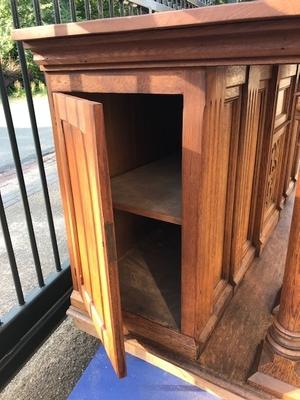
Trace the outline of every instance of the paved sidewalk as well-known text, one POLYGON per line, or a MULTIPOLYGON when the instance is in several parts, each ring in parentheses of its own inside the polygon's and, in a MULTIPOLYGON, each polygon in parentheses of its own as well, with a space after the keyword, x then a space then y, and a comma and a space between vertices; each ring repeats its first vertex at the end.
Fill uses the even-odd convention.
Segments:
POLYGON ((51 335, 34 354, 22 368, 19 372, 0 393, 0 400, 66 400, 78 380, 96 351, 100 344, 99 340, 80 331, 74 326, 69 316, 51 335))

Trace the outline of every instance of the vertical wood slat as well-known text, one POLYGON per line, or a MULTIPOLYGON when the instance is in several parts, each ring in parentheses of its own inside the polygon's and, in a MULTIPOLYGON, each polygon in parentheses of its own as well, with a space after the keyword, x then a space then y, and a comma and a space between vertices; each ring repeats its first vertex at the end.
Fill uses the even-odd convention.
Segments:
POLYGON ((253 219, 253 241, 257 253, 260 253, 265 241, 264 235, 265 213, 265 208, 268 186, 266 183, 269 177, 270 163, 270 159, 272 151, 272 147, 273 127, 275 111, 275 104, 274 99, 276 95, 276 91, 278 78, 278 67, 273 65, 272 74, 268 90, 268 95, 266 101, 266 116, 264 126, 262 126, 262 134, 260 160, 260 169, 257 180, 257 185, 260 189, 260 192, 256 199, 256 206, 253 219))
POLYGON ((213 293, 212 289, 214 285, 213 279, 214 271, 220 267, 218 264, 223 252, 223 239, 218 236, 219 226, 224 224, 222 220, 226 210, 220 204, 217 194, 218 192, 218 185, 221 184, 221 177, 215 172, 225 165, 219 164, 218 155, 221 146, 223 146, 221 131, 222 117, 225 98, 225 80, 226 68, 220 67, 207 69, 207 86, 206 100, 207 104, 203 116, 203 136, 201 139, 201 146, 200 177, 199 187, 200 195, 198 200, 201 205, 200 212, 197 222, 198 226, 197 245, 198 255, 196 259, 199 264, 196 275, 196 280, 203 283, 203 287, 201 291, 197 289, 196 300, 196 315, 197 315, 195 327, 196 338, 201 337, 201 334, 209 320, 213 310, 213 293))
POLYGON ((78 238, 78 232, 76 223, 74 202, 69 172, 69 161, 67 157, 66 144, 65 136, 62 131, 61 121, 54 118, 54 107, 53 100, 51 97, 50 101, 50 105, 52 112, 52 116, 54 132, 54 139, 55 143, 59 177, 60 189, 64 210, 64 216, 67 234, 67 241, 68 245, 71 269, 73 286, 73 289, 78 291, 82 284, 84 284, 83 280, 82 267, 79 246, 77 238, 78 238))
POLYGON ((82 284, 88 291, 91 297, 93 296, 89 266, 90 264, 88 248, 89 244, 86 237, 85 216, 84 209, 82 203, 82 191, 80 187, 79 171, 83 168, 81 159, 80 165, 78 166, 76 143, 75 145, 73 136, 80 134, 80 132, 72 132, 76 129, 64 121, 63 120, 61 132, 63 136, 61 140, 65 142, 65 147, 64 151, 67 158, 67 166, 70 176, 70 187, 72 198, 74 202, 74 218, 76 226, 76 230, 78 235, 78 245, 80 254, 81 266, 80 271, 82 275, 82 284))
POLYGON ((181 329, 182 333, 192 337, 195 337, 196 313, 196 309, 195 305, 196 301, 197 291, 203 288, 203 301, 201 309, 203 312, 201 318, 200 324, 205 324, 209 317, 211 310, 211 294, 206 292, 207 279, 201 279, 198 273, 198 268, 197 261, 206 262, 200 258, 198 250, 197 238, 199 234, 199 223, 198 204, 201 203, 201 195, 199 177, 201 166, 201 155, 203 135, 202 127, 203 125, 203 113, 205 105, 205 71, 201 70, 200 72, 186 77, 186 84, 184 101, 183 124, 182 153, 182 191, 185 195, 182 199, 182 258, 181 291, 182 295, 181 304, 181 329), (190 241, 184 238, 191 237, 190 241), (197 109, 193 106, 197 104, 197 109))
POLYGON ((230 128, 231 135, 229 155, 228 176, 227 186, 226 205, 225 227, 224 232, 223 262, 222 269, 222 278, 228 281, 230 277, 231 251, 232 235, 233 217, 235 210, 235 206, 234 202, 235 192, 234 190, 236 181, 238 145, 240 133, 240 122, 242 98, 241 93, 241 89, 238 85, 238 97, 226 99, 225 106, 225 110, 230 107, 230 115, 231 119, 230 128))

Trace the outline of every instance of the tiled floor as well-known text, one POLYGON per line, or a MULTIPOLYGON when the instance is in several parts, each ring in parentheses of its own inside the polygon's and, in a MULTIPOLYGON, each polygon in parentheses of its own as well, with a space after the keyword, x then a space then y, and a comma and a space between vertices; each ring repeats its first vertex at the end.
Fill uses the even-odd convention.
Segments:
POLYGON ((68 398, 68 400, 97 400, 101 399, 106 400, 184 400, 215 400, 218 398, 206 392, 195 386, 189 384, 174 376, 131 355, 126 356, 128 375, 125 379, 117 379, 103 348, 101 346, 84 372, 79 381, 68 398))

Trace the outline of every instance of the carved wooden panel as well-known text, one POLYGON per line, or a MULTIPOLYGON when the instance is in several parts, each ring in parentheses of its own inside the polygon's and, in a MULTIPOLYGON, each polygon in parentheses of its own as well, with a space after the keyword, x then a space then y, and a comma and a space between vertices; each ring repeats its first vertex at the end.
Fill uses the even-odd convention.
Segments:
POLYGON ((289 116, 289 112, 290 102, 292 97, 291 93, 292 87, 292 80, 291 76, 286 78, 280 79, 279 85, 278 86, 278 90, 276 106, 275 115, 275 123, 274 125, 275 129, 279 127, 281 125, 288 120, 289 116))
POLYGON ((280 180, 280 174, 282 162, 283 157, 284 143, 286 128, 282 128, 275 137, 275 138, 272 144, 267 184, 266 185, 266 195, 265 199, 264 208, 265 221, 269 218, 273 211, 276 210, 278 197, 278 188, 280 180))
POLYGON ((293 160, 290 179, 295 182, 297 180, 299 172, 300 149, 300 96, 297 96, 294 123, 295 144, 294 151, 293 160))
POLYGON ((262 154, 262 161, 259 181, 260 191, 256 207, 256 220, 254 224, 254 241, 258 252, 261 251, 270 235, 275 227, 278 221, 283 202, 283 196, 288 156, 290 140, 292 108, 296 79, 297 69, 297 65, 283 65, 274 68, 273 82, 269 98, 268 110, 267 111, 269 116, 264 129, 264 136, 262 154))
POLYGON ((236 146, 239 133, 239 127, 241 108, 242 88, 246 78, 246 67, 222 67, 215 70, 213 68, 208 71, 208 83, 214 81, 214 86, 209 86, 210 91, 206 94, 210 100, 207 106, 208 128, 210 133, 215 132, 218 138, 214 152, 216 157, 215 171, 218 171, 218 183, 214 189, 214 195, 218 202, 218 208, 215 214, 218 223, 215 228, 214 238, 215 248, 223 249, 223 251, 215 251, 212 253, 215 267, 213 271, 213 284, 217 296, 220 288, 228 279, 228 261, 226 261, 228 251, 227 247, 230 240, 230 230, 229 226, 231 222, 232 208, 233 203, 232 190, 234 183, 233 175, 235 174, 236 154, 236 146), (217 73, 213 77, 213 71, 217 73), (219 90, 213 93, 213 89, 219 90), (215 96, 215 99, 211 98, 211 96, 215 96))
MULTIPOLYGON (((285 199, 291 191, 292 187, 289 188, 291 168, 291 159, 293 159, 294 152, 295 140, 293 129, 293 120, 295 105, 295 89, 297 84, 298 72, 298 65, 286 65, 279 68, 279 88, 277 98, 277 107, 279 102, 279 95, 282 90, 282 86, 284 86, 286 94, 284 109, 286 109, 284 123, 280 126, 284 125, 286 128, 284 133, 285 137, 282 150, 283 154, 279 182, 277 203, 280 211, 284 204, 285 199), (289 87, 287 87, 287 82, 289 82, 289 87)), ((276 114, 275 121, 275 125, 274 136, 279 128, 276 125, 276 121, 280 120, 276 114)))
POLYGON ((297 166, 298 152, 298 145, 297 145, 299 125, 300 111, 300 97, 299 92, 300 88, 298 80, 299 76, 300 69, 298 66, 298 71, 296 81, 296 88, 298 85, 298 90, 294 94, 294 96, 291 113, 291 119, 292 119, 287 137, 286 144, 286 148, 285 169, 283 177, 284 180, 283 185, 283 195, 285 198, 290 195, 294 187, 298 170, 297 166))
POLYGON ((232 279, 235 283, 239 282, 255 255, 255 249, 252 242, 254 210, 257 193, 257 175, 256 170, 260 168, 260 156, 261 142, 265 123, 267 100, 268 102, 268 91, 272 74, 272 68, 269 66, 251 66, 248 71, 248 76, 247 83, 244 88, 243 95, 242 115, 237 164, 237 174, 235 192, 235 206, 233 224, 232 243, 231 266, 231 275, 232 279), (256 162, 256 153, 258 159, 256 162))

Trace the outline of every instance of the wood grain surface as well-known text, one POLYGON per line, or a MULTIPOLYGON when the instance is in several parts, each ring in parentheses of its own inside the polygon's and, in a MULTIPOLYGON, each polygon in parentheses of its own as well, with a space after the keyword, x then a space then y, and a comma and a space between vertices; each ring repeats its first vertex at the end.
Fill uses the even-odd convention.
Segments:
POLYGON ((13 40, 29 40, 45 38, 71 36, 80 36, 98 33, 109 33, 155 29, 168 29, 180 27, 213 24, 227 23, 258 20, 279 19, 285 17, 292 17, 300 15, 300 5, 298 0, 286 0, 283 2, 280 0, 259 0, 253 4, 249 3, 208 7, 190 10, 181 10, 152 15, 118 18, 107 20, 100 20, 76 23, 72 23, 31 28, 25 28, 13 31, 13 40))

